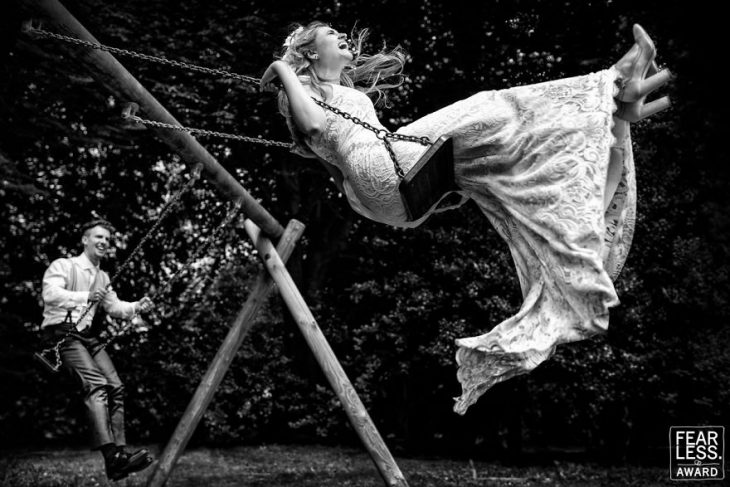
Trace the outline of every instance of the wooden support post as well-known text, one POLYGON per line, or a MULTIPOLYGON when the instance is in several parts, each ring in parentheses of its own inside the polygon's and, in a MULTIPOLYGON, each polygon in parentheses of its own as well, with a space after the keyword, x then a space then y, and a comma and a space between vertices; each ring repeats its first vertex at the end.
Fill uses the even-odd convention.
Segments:
MULTIPOLYGON (((246 334, 250 330, 260 306, 265 302, 275 285, 266 269, 261 270, 253 290, 231 326, 225 339, 202 379, 195 393, 159 459, 147 483, 147 487, 162 487, 167 481, 179 457, 182 453, 203 415, 229 367, 246 334)), ((304 230, 304 225, 296 220, 291 220, 277 246, 277 250, 283 261, 287 261, 304 230)))
MULTIPOLYGON (((159 137, 191 165, 202 163, 211 181, 232 201, 242 200, 242 211, 262 229, 270 238, 279 239, 284 230, 280 223, 250 195, 246 189, 229 173, 221 166, 213 156, 188 133, 165 129, 153 129, 159 137)), ((59 42, 58 47, 68 52, 69 58, 81 63, 92 76, 123 102, 136 102, 149 119, 172 124, 180 125, 178 121, 108 52, 82 47, 72 46, 59 42)), ((29 16, 37 16, 57 32, 91 42, 99 43, 57 0, 25 0, 18 3, 29 16)))
POLYGON ((378 431, 350 381, 345 373, 307 305, 271 241, 260 233, 256 226, 247 221, 244 226, 259 252, 264 263, 278 287, 279 291, 330 384, 341 402, 351 423, 371 457, 386 485, 396 487, 408 487, 404 477, 378 431))

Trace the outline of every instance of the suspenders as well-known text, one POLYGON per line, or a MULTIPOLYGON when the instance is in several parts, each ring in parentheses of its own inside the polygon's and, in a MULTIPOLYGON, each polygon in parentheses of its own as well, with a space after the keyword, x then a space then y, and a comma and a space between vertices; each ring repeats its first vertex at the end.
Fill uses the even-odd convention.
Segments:
MULTIPOLYGON (((71 266, 71 281, 69 286, 70 290, 76 291, 78 279, 76 266, 72 259, 69 259, 71 266)), ((68 309, 66 316, 62 324, 67 325, 69 329, 74 326, 74 322, 72 316, 72 309, 68 309)))
MULTIPOLYGON (((70 281, 69 284, 68 289, 74 291, 79 291, 78 286, 78 273, 77 266, 72 259, 68 259, 71 263, 70 281)), ((70 329, 79 323, 74 322, 72 315, 73 309, 68 309, 62 324, 67 326, 70 329)), ((101 277, 101 270, 99 270, 96 275, 89 288, 91 292, 95 287, 96 283, 101 277)), ((94 311, 94 317, 86 317, 83 321, 90 320, 91 322, 87 328, 91 328, 94 318, 99 311, 98 309, 94 311)))

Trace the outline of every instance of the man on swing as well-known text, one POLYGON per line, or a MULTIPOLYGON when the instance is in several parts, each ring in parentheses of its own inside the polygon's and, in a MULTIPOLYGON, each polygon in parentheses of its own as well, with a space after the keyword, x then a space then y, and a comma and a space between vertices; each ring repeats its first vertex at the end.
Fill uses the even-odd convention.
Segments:
POLYGON ((153 461, 149 452, 144 448, 130 453, 125 450, 124 411, 124 387, 107 352, 103 349, 98 336, 101 330, 91 325, 98 307, 113 317, 129 319, 139 313, 149 311, 154 305, 147 295, 137 302, 121 301, 109 286, 110 277, 98 267, 109 249, 113 227, 106 220, 92 220, 81 227, 83 252, 76 257, 56 259, 47 269, 43 278, 44 317, 41 327, 46 335, 63 341, 59 350, 62 363, 82 388, 84 395, 84 403, 92 436, 92 449, 101 451, 104 459, 107 477, 111 480, 119 480, 150 465, 153 461), (84 316, 84 309, 88 306, 93 307, 84 316), (75 326, 75 330, 69 334, 69 330, 75 326))

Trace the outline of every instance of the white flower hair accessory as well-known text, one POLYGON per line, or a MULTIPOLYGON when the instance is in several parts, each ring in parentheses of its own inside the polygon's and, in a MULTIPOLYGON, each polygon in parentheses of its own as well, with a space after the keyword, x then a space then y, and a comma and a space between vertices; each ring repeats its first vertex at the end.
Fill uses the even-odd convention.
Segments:
POLYGON ((298 35, 304 30, 304 26, 300 26, 294 30, 286 39, 283 44, 283 47, 288 48, 289 48, 292 43, 297 35, 298 35))

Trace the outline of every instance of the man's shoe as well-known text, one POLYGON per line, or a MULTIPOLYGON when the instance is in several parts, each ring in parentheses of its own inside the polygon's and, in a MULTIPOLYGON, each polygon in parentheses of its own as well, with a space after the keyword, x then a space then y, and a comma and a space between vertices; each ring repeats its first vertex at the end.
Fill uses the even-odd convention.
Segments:
POLYGON ((147 449, 141 449, 131 453, 127 453, 120 447, 106 462, 106 473, 109 480, 116 481, 126 478, 130 474, 142 470, 146 468, 153 463, 153 458, 147 449))

